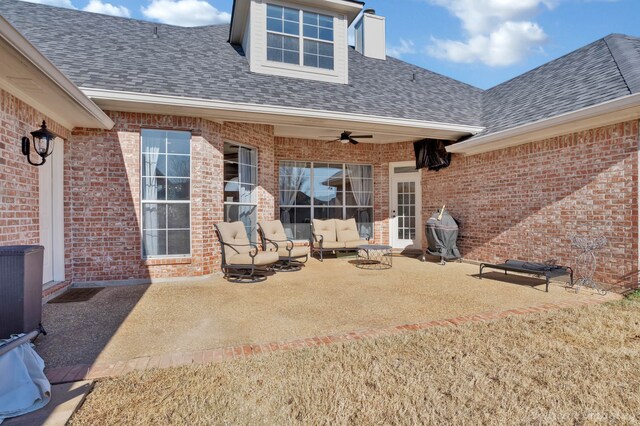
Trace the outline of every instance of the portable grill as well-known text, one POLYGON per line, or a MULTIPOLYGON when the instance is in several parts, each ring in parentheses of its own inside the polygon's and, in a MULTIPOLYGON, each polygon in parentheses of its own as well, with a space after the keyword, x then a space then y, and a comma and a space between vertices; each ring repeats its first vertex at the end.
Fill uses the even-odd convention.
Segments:
POLYGON ((445 261, 460 259, 461 255, 457 246, 457 241, 459 229, 458 222, 447 212, 444 206, 441 210, 436 211, 428 220, 425 226, 425 231, 428 244, 427 253, 434 256, 440 257, 440 264, 445 264, 445 261))

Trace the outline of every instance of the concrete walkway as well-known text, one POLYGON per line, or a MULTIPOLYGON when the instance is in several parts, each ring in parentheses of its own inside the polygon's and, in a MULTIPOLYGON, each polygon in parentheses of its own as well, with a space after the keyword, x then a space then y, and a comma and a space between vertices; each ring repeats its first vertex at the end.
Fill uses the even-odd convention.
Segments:
POLYGON ((82 381, 73 383, 57 384, 53 385, 51 391, 52 399, 46 406, 37 411, 22 416, 9 419, 2 423, 5 426, 64 426, 82 403, 92 388, 92 383, 89 381, 82 381))

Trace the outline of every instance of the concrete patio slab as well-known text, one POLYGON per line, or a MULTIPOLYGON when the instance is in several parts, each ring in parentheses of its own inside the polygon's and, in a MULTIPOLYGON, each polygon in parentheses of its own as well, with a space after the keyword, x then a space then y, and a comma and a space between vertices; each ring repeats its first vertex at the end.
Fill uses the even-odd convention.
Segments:
MULTIPOLYGON (((51 368, 81 365, 106 364, 129 360, 154 365, 171 364, 175 361, 153 358, 166 354, 192 353, 211 349, 264 344, 348 333, 356 330, 373 329, 469 316, 490 312, 500 312, 550 303, 560 305, 564 302, 603 300, 601 296, 583 290, 580 294, 565 288, 562 283, 552 283, 549 294, 544 292, 544 281, 528 277, 489 272, 482 281, 477 278, 478 266, 462 263, 452 263, 442 266, 405 257, 396 257, 392 270, 370 271, 356 268, 350 259, 329 259, 322 263, 313 259, 302 271, 276 274, 260 284, 235 284, 227 282, 220 277, 197 283, 176 283, 107 288, 87 302, 51 305, 45 305, 43 321, 50 334, 37 340, 37 349, 51 368)), ((122 370, 134 370, 137 365, 123 363, 122 370)), ((614 300, 615 294, 604 298, 614 300)))
POLYGON ((6 420, 2 426, 64 426, 82 403, 91 389, 92 385, 92 381, 79 381, 77 382, 53 385, 51 390, 52 394, 52 399, 46 406, 39 410, 26 415, 6 420))

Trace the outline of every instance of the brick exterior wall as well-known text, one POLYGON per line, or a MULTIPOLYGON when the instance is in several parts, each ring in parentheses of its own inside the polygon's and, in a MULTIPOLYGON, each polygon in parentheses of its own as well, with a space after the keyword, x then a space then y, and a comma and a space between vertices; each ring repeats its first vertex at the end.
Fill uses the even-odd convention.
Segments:
POLYGON ((28 164, 26 157, 21 153, 21 139, 40 127, 42 121, 46 120, 49 129, 63 138, 68 139, 70 132, 39 111, 7 92, 0 89, 0 245, 31 245, 40 243, 39 226, 39 169, 28 164))
POLYGON ((118 112, 108 112, 116 124, 113 130, 75 129, 71 138, 71 148, 65 153, 65 240, 67 251, 67 270, 74 282, 112 281, 180 277, 194 277, 208 275, 219 270, 220 252, 213 225, 223 220, 223 143, 228 141, 256 148, 258 155, 258 220, 270 220, 278 216, 278 161, 284 159, 297 159, 364 163, 374 165, 374 183, 376 190, 375 201, 376 241, 388 241, 388 195, 388 161, 411 160, 412 147, 410 143, 380 146, 364 144, 348 146, 337 144, 329 149, 321 141, 274 138, 273 126, 242 123, 215 123, 203 119, 118 112), (140 132, 142 128, 181 130, 190 130, 192 135, 192 254, 190 258, 142 260, 141 256, 140 207, 140 132))
MULTIPOLYGON (((299 160, 371 164, 374 168, 375 242, 389 242, 389 163, 414 159, 412 143, 343 145, 319 141, 274 137, 273 126, 239 123, 217 123, 197 118, 115 112, 108 113, 117 124, 111 131, 76 129, 71 133, 41 113, 5 91, 0 91, 0 245, 39 244, 38 168, 27 165, 20 151, 20 138, 37 128, 44 118, 52 130, 68 141, 65 153, 65 252, 67 278, 75 282, 204 276, 219 270, 220 250, 212 226, 223 219, 223 143, 228 140, 258 149, 259 181, 259 220, 269 220, 279 216, 278 163, 282 160, 299 160), (189 130, 192 134, 192 256, 188 259, 143 260, 141 256, 140 225, 140 132, 142 128, 189 130)), ((423 171, 423 219, 444 203, 462 224, 459 246, 466 260, 499 261, 510 258, 538 261, 550 260, 574 266, 577 253, 568 240, 571 234, 605 234, 609 240, 607 247, 598 254, 597 280, 626 287, 638 287, 638 122, 631 121, 473 156, 454 156, 452 166, 439 172, 423 171)))
MULTIPOLYGON (((273 126, 239 123, 215 123, 203 119, 131 113, 110 112, 117 126, 111 131, 75 129, 65 159, 65 198, 67 270, 74 282, 204 276, 219 270, 220 255, 213 225, 223 220, 223 141, 240 143, 257 149, 259 172, 259 221, 279 217, 278 166, 280 160, 324 161, 370 164, 374 166, 375 242, 389 242, 389 163, 413 160, 413 145, 409 142, 394 144, 328 145, 322 141, 274 137, 273 126), (140 245, 140 128, 192 130, 192 255, 190 259, 142 260, 140 245)), ((436 172, 423 171, 423 220, 444 203, 462 223, 460 245, 465 259, 491 261, 513 258, 541 261, 552 260, 574 266, 576 253, 569 245, 569 233, 603 232, 610 238, 609 246, 600 255, 596 279, 629 287, 637 285, 638 251, 638 124, 629 122, 469 157, 454 156, 452 167, 436 172)))
POLYGON ((72 149, 67 150, 65 160, 65 207, 67 266, 74 282, 113 281, 179 277, 199 277, 219 271, 220 249, 214 231, 214 224, 223 221, 223 143, 227 141, 251 146, 258 150, 259 180, 259 219, 272 219, 274 215, 274 192, 277 185, 274 180, 273 137, 273 126, 229 122, 224 125, 198 118, 117 112, 108 112, 116 124, 113 130, 75 129, 72 135, 72 149), (150 259, 144 260, 141 255, 140 176, 140 129, 190 130, 192 135, 191 170, 191 208, 192 252, 190 258, 150 259))
POLYGON ((113 112, 109 114, 116 124, 113 130, 75 129, 72 135, 72 149, 66 150, 65 167, 65 201, 66 245, 69 256, 67 268, 74 282, 142 279, 178 276, 183 277, 207 275, 214 271, 218 254, 211 242, 213 237, 213 223, 222 220, 222 150, 221 125, 197 118, 113 112), (191 258, 159 259, 143 260, 141 255, 140 174, 140 133, 142 128, 192 131, 192 176, 191 201, 192 252, 191 258))
POLYGON ((552 260, 560 264, 576 266, 577 250, 571 247, 569 236, 574 233, 582 235, 604 234, 609 241, 606 247, 597 254, 598 266, 595 277, 599 281, 626 287, 638 287, 638 122, 634 121, 572 134, 469 157, 454 156, 450 168, 423 174, 423 213, 426 218, 436 209, 446 204, 453 216, 461 221, 459 248, 466 259, 486 261, 502 261, 509 259, 540 261, 552 260))

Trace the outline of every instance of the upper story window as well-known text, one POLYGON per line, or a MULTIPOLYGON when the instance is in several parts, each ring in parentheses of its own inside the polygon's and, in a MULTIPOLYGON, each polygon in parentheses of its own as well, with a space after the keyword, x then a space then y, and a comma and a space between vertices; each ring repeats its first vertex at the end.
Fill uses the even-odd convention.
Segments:
POLYGON ((267 59, 271 61, 298 65, 302 64, 306 66, 330 70, 334 70, 334 24, 333 17, 325 15, 269 4, 267 8, 267 59))

